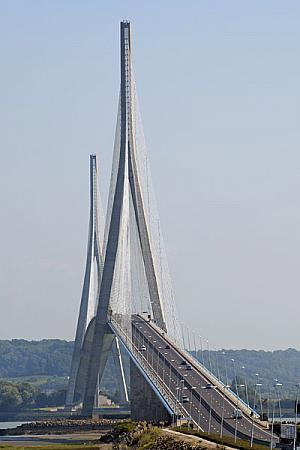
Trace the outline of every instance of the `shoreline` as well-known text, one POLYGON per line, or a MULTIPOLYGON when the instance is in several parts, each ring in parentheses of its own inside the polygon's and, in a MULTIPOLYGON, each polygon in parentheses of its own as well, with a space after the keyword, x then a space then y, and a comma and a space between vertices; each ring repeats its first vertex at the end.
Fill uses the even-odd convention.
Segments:
POLYGON ((57 435, 68 435, 92 433, 107 431, 111 430, 113 425, 117 423, 117 420, 109 419, 53 419, 51 420, 37 421, 29 423, 25 423, 14 428, 0 429, 0 437, 32 436, 57 435))

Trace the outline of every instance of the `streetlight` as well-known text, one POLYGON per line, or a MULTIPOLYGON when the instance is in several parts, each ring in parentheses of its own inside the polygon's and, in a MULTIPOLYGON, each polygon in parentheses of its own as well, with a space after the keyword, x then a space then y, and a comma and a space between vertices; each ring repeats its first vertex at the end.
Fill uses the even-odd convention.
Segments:
POLYGON ((299 389, 300 383, 299 383, 296 385, 297 389, 296 394, 295 411, 295 428, 294 433, 293 446, 293 450, 296 450, 297 432, 297 416, 298 410, 297 412, 298 407, 298 403, 299 397, 298 399, 299 393, 299 389))
MULTIPOLYGON (((273 400, 272 416, 271 435, 270 450, 272 450, 273 445, 274 427, 275 409, 275 401, 273 400)), ((275 393, 279 401, 279 405, 280 423, 281 421, 281 411, 279 395, 277 391, 277 387, 282 386, 282 383, 278 383, 278 380, 276 379, 273 381, 277 382, 273 385, 275 393)))
POLYGON ((242 366, 242 369, 244 373, 244 377, 245 389, 246 397, 247 405, 249 406, 248 388, 247 387, 246 373, 245 366, 242 366))
POLYGON ((227 385, 224 385, 223 388, 223 395, 222 410, 221 423, 220 434, 220 438, 222 438, 223 434, 223 430, 224 416, 225 400, 225 388, 229 388, 231 386, 227 385))
MULTIPOLYGON (((252 411, 252 417, 251 434, 250 443, 251 449, 253 445, 254 433, 254 415, 252 411)), ((261 383, 257 383, 255 384, 254 399, 254 405, 253 409, 255 409, 256 394, 257 386, 262 386, 262 384, 261 383)), ((256 375, 258 375, 257 373, 256 375)))
POLYGON ((190 427, 190 423, 192 419, 191 417, 192 407, 193 389, 194 391, 196 388, 195 386, 191 386, 190 406, 189 417, 188 426, 188 430, 190 427))
POLYGON ((220 373, 219 368, 218 355, 218 351, 216 348, 215 352, 216 360, 216 364, 218 379, 220 382, 220 373))
POLYGON ((201 357, 202 363, 205 368, 204 356, 203 351, 202 339, 202 336, 199 335, 200 341, 201 357))
POLYGON ((210 341, 206 340, 207 346, 208 355, 209 365, 209 369, 212 374, 212 372, 211 359, 209 346, 209 342, 210 341))
POLYGON ((235 362, 234 358, 231 358, 231 360, 233 364, 234 373, 235 383, 236 391, 236 395, 239 396, 238 386, 237 382, 237 378, 236 371, 235 362))
POLYGON ((201 396, 201 387, 200 385, 199 398, 199 407, 198 422, 198 431, 200 431, 200 430, 201 426, 200 428, 201 412, 202 403, 201 396))
POLYGON ((273 442, 274 426, 274 414, 275 406, 275 402, 273 401, 272 409, 272 413, 271 430, 271 437, 270 446, 270 450, 272 450, 273 446, 273 442))
POLYGON ((188 351, 190 354, 191 350, 190 335, 189 331, 189 327, 186 326, 187 331, 188 343, 189 348, 188 351))
POLYGON ((194 356, 196 360, 198 360, 197 356, 197 352, 196 339, 195 331, 193 331, 193 335, 194 351, 194 356))
POLYGON ((226 381, 226 385, 229 385, 228 377, 227 366, 226 354, 223 350, 222 353, 222 354, 224 358, 225 373, 226 381))
POLYGON ((185 340, 184 333, 184 326, 182 322, 180 323, 181 327, 182 337, 184 350, 186 350, 185 340))
POLYGON ((261 389, 262 383, 259 382, 259 375, 257 372, 256 377, 257 375, 257 381, 256 386, 258 386, 259 397, 261 416, 262 419, 263 411, 262 400, 262 396, 261 389))
POLYGON ((253 408, 255 411, 256 409, 256 398, 257 386, 259 385, 258 380, 259 374, 257 373, 255 374, 256 376, 255 390, 254 393, 253 408))
MULTIPOLYGON (((181 392, 179 392, 179 401, 181 406, 182 416, 184 411, 183 406, 183 393, 185 380, 183 379, 180 380, 181 386, 181 392)), ((181 429, 182 423, 182 419, 181 417, 180 425, 180 429, 181 429)))
POLYGON ((277 388, 277 387, 281 387, 282 385, 282 383, 279 383, 277 379, 273 380, 275 381, 275 386, 274 384, 275 391, 278 401, 279 412, 280 420, 280 424, 282 424, 282 419, 281 404, 280 399, 279 392, 277 388))
POLYGON ((210 434, 211 428, 212 409, 212 398, 213 390, 216 389, 217 386, 211 384, 207 384, 207 385, 202 387, 202 389, 209 389, 211 390, 210 401, 209 416, 208 433, 209 434, 210 434))
POLYGON ((176 396, 176 405, 174 419, 174 426, 176 421, 176 424, 178 419, 178 418, 180 410, 180 407, 178 406, 179 400, 179 393, 180 387, 178 385, 178 379, 177 379, 176 396), (175 416, 176 414, 176 418, 175 416))

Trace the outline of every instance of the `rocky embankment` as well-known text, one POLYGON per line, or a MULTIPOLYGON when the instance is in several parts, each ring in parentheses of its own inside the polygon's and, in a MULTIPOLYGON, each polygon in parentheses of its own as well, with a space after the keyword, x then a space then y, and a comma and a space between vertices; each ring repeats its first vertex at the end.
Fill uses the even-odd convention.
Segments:
POLYGON ((64 434, 77 433, 101 430, 108 430, 112 428, 112 426, 116 424, 116 420, 102 419, 54 419, 50 420, 38 421, 26 424, 24 424, 12 429, 8 429, 0 430, 0 436, 34 435, 53 434, 64 434))
POLYGON ((113 430, 107 433, 100 438, 100 443, 105 443, 112 444, 112 448, 115 450, 132 449, 136 449, 161 450, 191 450, 203 448, 204 447, 196 443, 186 442, 182 439, 166 435, 163 430, 148 423, 137 423, 125 422, 114 426, 113 430))

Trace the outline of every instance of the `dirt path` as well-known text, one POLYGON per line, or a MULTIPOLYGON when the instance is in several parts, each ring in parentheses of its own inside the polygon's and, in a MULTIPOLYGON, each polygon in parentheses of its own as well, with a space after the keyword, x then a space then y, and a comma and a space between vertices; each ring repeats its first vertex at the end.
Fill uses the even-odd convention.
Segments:
MULTIPOLYGON (((203 448, 209 449, 213 449, 220 448, 220 444, 215 443, 204 439, 200 437, 186 434, 182 433, 172 430, 167 429, 163 429, 164 434, 169 436, 176 437, 181 440, 185 442, 194 443, 195 445, 195 442, 199 443, 199 446, 203 448)), ((236 450, 236 448, 222 445, 222 448, 228 450, 236 450)))

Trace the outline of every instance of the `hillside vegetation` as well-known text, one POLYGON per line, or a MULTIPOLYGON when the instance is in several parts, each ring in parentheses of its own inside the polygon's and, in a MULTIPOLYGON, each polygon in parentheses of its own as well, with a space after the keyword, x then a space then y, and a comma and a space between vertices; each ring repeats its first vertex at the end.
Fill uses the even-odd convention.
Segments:
MULTIPOLYGON (((267 393, 276 378, 282 383, 282 397, 295 398, 295 385, 300 381, 300 351, 292 349, 272 351, 238 350, 211 351, 198 352, 196 356, 200 361, 204 360, 206 366, 211 367, 214 373, 220 373, 222 380, 226 382, 226 372, 230 384, 236 375, 242 381, 246 373, 247 384, 262 383, 262 392, 267 393), (235 371, 232 361, 233 358, 235 362, 235 371)), ((73 343, 64 340, 52 339, 37 341, 16 340, 0 340, 0 378, 17 381, 22 376, 22 380, 30 383, 30 379, 24 379, 24 377, 51 377, 45 385, 45 390, 50 390, 53 377, 57 377, 58 389, 62 389, 66 383, 70 368, 73 348, 73 343)), ((113 394, 118 388, 111 375, 113 370, 113 363, 110 358, 103 380, 103 390, 113 394)), ((124 355, 125 365, 125 371, 128 375, 129 367, 128 357, 124 355)))

